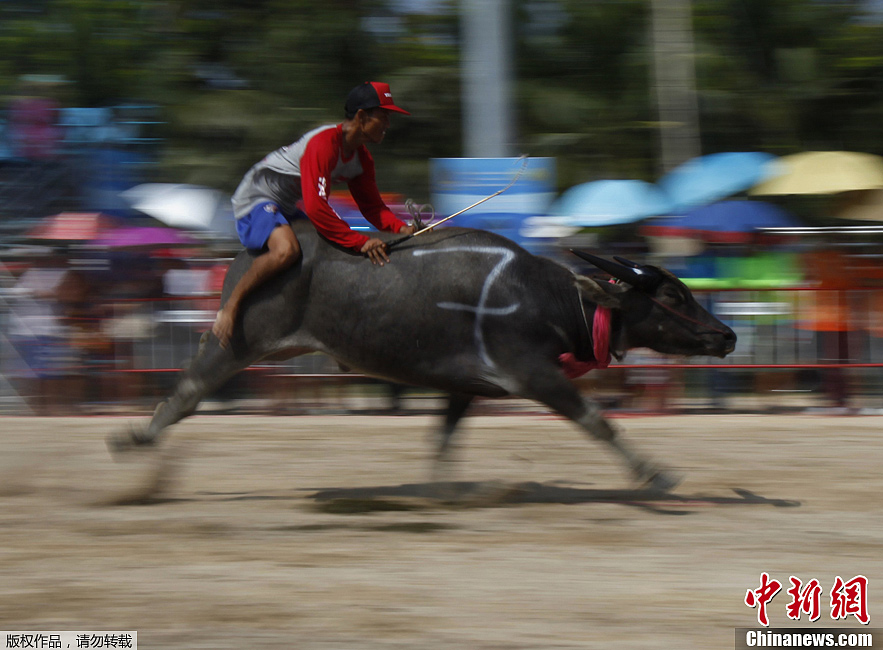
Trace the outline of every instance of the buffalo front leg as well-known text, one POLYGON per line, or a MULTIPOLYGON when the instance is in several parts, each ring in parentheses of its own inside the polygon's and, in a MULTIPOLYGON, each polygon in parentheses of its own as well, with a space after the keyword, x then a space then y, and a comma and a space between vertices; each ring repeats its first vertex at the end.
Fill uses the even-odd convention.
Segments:
POLYGON ((547 372, 535 372, 527 382, 527 389, 523 396, 542 402, 560 414, 572 420, 596 440, 603 441, 623 459, 637 480, 655 489, 667 491, 675 487, 679 481, 677 477, 659 467, 656 463, 636 452, 622 438, 619 432, 603 415, 599 406, 593 401, 581 394, 559 370, 556 368, 547 372))
POLYGON ((433 471, 433 475, 437 480, 446 475, 445 466, 451 459, 451 441, 458 424, 465 414, 473 400, 475 396, 459 393, 451 393, 448 397, 448 403, 445 411, 443 424, 438 436, 438 440, 433 471))
POLYGON ((183 373, 170 397, 158 404, 146 428, 134 426, 128 430, 111 435, 107 441, 111 451, 120 451, 137 446, 155 444, 166 428, 191 415, 201 401, 234 375, 249 365, 253 361, 236 357, 231 349, 221 348, 217 339, 206 332, 200 342, 199 351, 189 368, 183 373))
POLYGON ((436 454, 436 461, 439 462, 450 459, 451 441, 458 424, 465 414, 475 396, 465 394, 453 393, 448 396, 448 404, 445 412, 443 425, 439 435, 439 439, 436 454))

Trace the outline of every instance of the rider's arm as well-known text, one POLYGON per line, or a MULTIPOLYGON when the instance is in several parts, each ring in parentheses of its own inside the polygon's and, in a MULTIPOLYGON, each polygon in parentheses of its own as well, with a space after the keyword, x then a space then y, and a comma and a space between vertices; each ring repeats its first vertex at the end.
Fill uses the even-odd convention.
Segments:
POLYGON ((379 230, 384 230, 398 233, 406 224, 397 218, 383 201, 376 183, 375 168, 372 156, 365 147, 361 147, 358 153, 363 171, 360 175, 348 181, 348 187, 355 201, 364 217, 379 230))
POLYGON ((328 202, 328 195, 330 191, 331 173, 337 161, 337 151, 330 148, 320 134, 309 142, 300 161, 301 187, 305 212, 322 236, 343 246, 359 251, 369 238, 365 235, 352 230, 349 225, 338 216, 328 202))

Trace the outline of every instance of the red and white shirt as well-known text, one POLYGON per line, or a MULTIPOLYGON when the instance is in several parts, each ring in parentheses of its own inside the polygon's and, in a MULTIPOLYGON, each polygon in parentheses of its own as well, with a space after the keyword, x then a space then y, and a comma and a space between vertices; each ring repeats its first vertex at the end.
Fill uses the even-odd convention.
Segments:
POLYGON ((380 230, 398 232, 404 225, 383 202, 376 184, 374 161, 368 149, 363 145, 348 159, 344 159, 342 124, 321 126, 307 133, 294 143, 272 152, 248 171, 232 197, 235 217, 240 219, 261 203, 271 201, 278 205, 283 214, 290 218, 299 207, 306 213, 321 235, 332 241, 349 248, 360 250, 369 237, 353 230, 333 209, 327 200, 331 186, 344 181, 361 212, 370 223, 380 230))

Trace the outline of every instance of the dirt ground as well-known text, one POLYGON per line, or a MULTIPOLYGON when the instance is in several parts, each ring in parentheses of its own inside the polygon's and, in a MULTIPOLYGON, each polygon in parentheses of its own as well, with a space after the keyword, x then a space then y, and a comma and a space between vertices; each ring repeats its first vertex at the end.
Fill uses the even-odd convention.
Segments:
POLYGON ((872 629, 883 604, 882 417, 703 415, 621 419, 616 422, 636 446, 683 475, 683 483, 668 497, 635 490, 618 460, 565 421, 534 414, 473 417, 465 421, 450 484, 432 482, 430 470, 432 416, 306 416, 300 417, 196 416, 178 425, 160 452, 137 453, 135 459, 115 463, 104 448, 104 435, 127 422, 121 418, 0 418, 0 628, 7 630, 137 630, 140 648, 445 649, 503 650, 596 648, 685 649, 734 648, 734 628, 756 625, 756 611, 744 605, 745 590, 758 588, 762 571, 786 585, 768 607, 773 626, 786 624, 788 576, 822 583, 822 619, 800 625, 862 627, 854 619, 832 622, 827 599, 835 577, 867 576, 872 629))

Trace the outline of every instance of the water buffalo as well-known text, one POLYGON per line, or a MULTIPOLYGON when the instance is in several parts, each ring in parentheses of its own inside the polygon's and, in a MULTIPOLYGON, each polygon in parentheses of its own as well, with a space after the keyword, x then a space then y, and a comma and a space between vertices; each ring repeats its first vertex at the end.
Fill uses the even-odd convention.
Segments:
MULTIPOLYGON (((391 253, 391 263, 381 267, 320 237, 308 221, 293 224, 303 249, 303 260, 247 297, 229 347, 224 350, 213 335, 207 334, 189 368, 184 371, 171 397, 159 404, 147 427, 112 435, 108 444, 115 451, 155 442, 166 428, 193 413, 199 402, 234 374, 263 358, 287 358, 319 350, 342 364, 372 377, 445 391, 448 400, 438 447, 438 459, 444 459, 457 424, 475 396, 520 396, 544 403, 620 453, 637 479, 659 488, 671 488, 672 480, 655 465, 629 449, 593 401, 580 393, 566 376, 564 366, 591 362, 598 353, 594 314, 607 312, 610 353, 619 358, 630 348, 645 347, 667 354, 724 356, 733 351, 737 336, 698 304, 686 286, 667 270, 579 254, 620 281, 613 283, 584 276, 546 258, 534 256, 506 238, 485 231, 457 228, 439 229, 401 243, 391 253)), ((224 285, 222 303, 250 264, 253 254, 243 251, 233 261, 224 285)))

